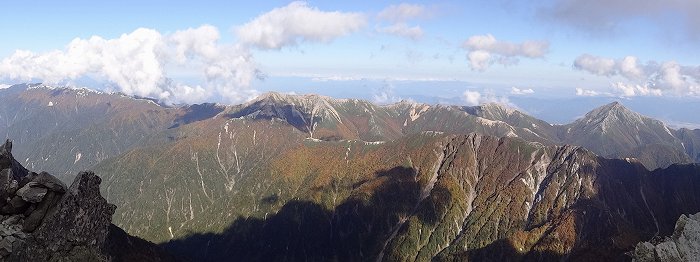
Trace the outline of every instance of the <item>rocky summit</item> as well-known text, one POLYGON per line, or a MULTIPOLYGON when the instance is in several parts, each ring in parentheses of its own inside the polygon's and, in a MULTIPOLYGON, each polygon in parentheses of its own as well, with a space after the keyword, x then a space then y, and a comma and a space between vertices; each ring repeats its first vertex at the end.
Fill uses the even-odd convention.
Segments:
MULTIPOLYGON (((46 172, 36 173, 27 170, 18 163, 11 154, 12 144, 8 139, 0 150, 0 212, 0 261, 121 261, 126 254, 116 254, 108 247, 116 244, 108 244, 107 239, 113 239, 128 242, 130 238, 118 238, 110 237, 111 232, 116 230, 110 222, 116 206, 107 202, 99 193, 101 178, 91 172, 81 172, 69 187, 55 177, 46 172)), ((152 260, 157 262, 159 257, 157 253, 152 260)), ((117 246, 124 246, 120 242, 117 246)))

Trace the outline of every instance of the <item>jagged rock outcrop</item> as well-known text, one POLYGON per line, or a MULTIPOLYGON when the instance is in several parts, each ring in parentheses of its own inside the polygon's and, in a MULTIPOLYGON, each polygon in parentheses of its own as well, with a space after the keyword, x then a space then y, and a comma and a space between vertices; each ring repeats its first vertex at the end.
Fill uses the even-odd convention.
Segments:
POLYGON ((700 213, 688 216, 681 215, 676 224, 674 234, 661 240, 653 240, 649 242, 644 242, 637 244, 633 254, 633 261, 644 262, 667 261, 700 261, 700 213))
MULTIPOLYGON (((103 249, 107 237, 112 215, 116 207, 102 198, 99 192, 99 186, 101 179, 92 172, 81 172, 65 194, 61 196, 58 204, 51 207, 42 221, 36 218, 32 220, 31 228, 26 227, 31 215, 25 221, 25 230, 35 229, 26 242, 25 252, 19 252, 10 258, 15 258, 19 261, 78 261, 82 260, 89 261, 106 261, 109 257, 103 249)), ((54 194, 52 200, 56 199, 54 194)))
POLYGON ((118 238, 109 236, 117 231, 111 223, 116 206, 107 202, 100 194, 101 178, 91 172, 80 172, 69 188, 55 177, 45 172, 37 173, 27 171, 11 155, 12 143, 8 140, 0 149, 0 203, 0 261, 124 261, 124 257, 133 255, 113 252, 118 250, 130 253, 138 248, 149 251, 154 258, 150 261, 168 261, 176 259, 163 254, 152 244, 142 240, 135 245, 131 242, 138 239, 123 234, 118 238), (107 239, 112 239, 113 243, 107 243, 107 239))

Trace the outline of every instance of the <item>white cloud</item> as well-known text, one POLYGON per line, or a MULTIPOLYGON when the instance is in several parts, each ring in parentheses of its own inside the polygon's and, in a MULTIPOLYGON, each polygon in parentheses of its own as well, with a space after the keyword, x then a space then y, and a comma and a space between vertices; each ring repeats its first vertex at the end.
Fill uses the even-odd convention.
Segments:
POLYGON ((303 41, 314 42, 329 42, 336 38, 359 30, 366 25, 366 18, 363 14, 348 12, 327 12, 311 7, 305 2, 296 1, 291 3, 285 7, 277 8, 259 16, 235 30, 241 42, 264 49, 279 49, 285 46, 293 46, 303 41))
POLYGON ((681 75, 681 68, 679 64, 673 61, 668 61, 670 62, 665 62, 661 65, 660 69, 660 79, 665 83, 671 87, 676 89, 681 88, 686 85, 687 85, 686 80, 686 76, 681 75))
POLYGON ((508 98, 503 96, 496 96, 493 92, 487 91, 483 93, 478 91, 470 90, 465 90, 462 98, 468 106, 475 106, 487 103, 496 103, 508 106, 513 108, 517 108, 517 106, 510 102, 508 98))
POLYGON ((398 23, 377 29, 378 32, 383 33, 394 35, 411 39, 416 40, 420 39, 424 33, 420 26, 415 26, 411 27, 404 23, 398 23))
POLYGON ((0 84, 0 89, 5 89, 10 87, 12 85, 6 84, 0 84))
POLYGON ((521 95, 532 94, 536 92, 534 90, 530 88, 526 89, 521 89, 516 87, 512 87, 510 93, 514 95, 521 95))
POLYGON ((183 30, 168 35, 164 35, 155 30, 142 28, 114 39, 107 39, 97 36, 86 39, 76 38, 67 45, 65 49, 42 53, 20 50, 0 61, 0 77, 23 81, 38 79, 48 84, 57 84, 69 82, 84 77, 88 77, 105 80, 115 86, 117 90, 126 94, 154 98, 169 102, 200 102, 213 97, 229 102, 241 102, 249 96, 251 83, 257 74, 256 66, 248 50, 240 46, 219 44, 219 31, 213 26, 204 25, 200 27, 183 30), (193 87, 171 81, 166 69, 173 67, 190 67, 200 71, 206 85, 193 87))
POLYGON ((612 84, 613 90, 618 91, 621 95, 625 97, 638 96, 662 96, 662 91, 648 86, 644 86, 637 84, 633 84, 620 82, 616 82, 612 84))
POLYGON ((472 70, 483 71, 488 68, 491 64, 491 55, 489 52, 480 50, 475 50, 477 51, 472 51, 467 54, 467 57, 470 63, 470 68, 471 66, 472 70))
POLYGON ((624 76, 629 79, 644 79, 644 70, 639 66, 637 57, 632 56, 626 56, 618 62, 619 72, 624 76))
POLYGON ((609 58, 593 56, 585 53, 574 60, 573 68, 584 71, 589 73, 602 76, 613 77, 620 76, 628 82, 622 82, 618 81, 611 84, 611 89, 616 93, 622 96, 657 96, 666 94, 679 95, 691 95, 696 96, 700 95, 700 67, 696 66, 683 66, 674 61, 668 61, 661 63, 654 61, 650 61, 645 64, 641 64, 638 58, 633 56, 627 56, 617 60, 609 58))
POLYGON ((482 100, 481 93, 476 91, 474 91, 466 90, 463 94, 463 98, 467 105, 472 106, 476 106, 480 104, 481 104, 482 100))
POLYGON ((596 96, 600 95, 600 93, 596 91, 592 90, 585 89, 581 88, 576 88, 576 95, 579 96, 596 96))
POLYGON ((468 50, 467 57, 469 60, 472 70, 483 71, 489 67, 493 63, 497 63, 505 65, 517 64, 519 57, 532 58, 542 58, 545 54, 549 52, 549 43, 546 41, 525 41, 521 43, 513 43, 505 41, 500 41, 490 34, 485 35, 476 35, 469 38, 463 43, 463 48, 468 50))
POLYGON ((430 16, 429 10, 425 6, 416 4, 402 3, 398 5, 393 5, 389 6, 376 15, 379 19, 394 22, 402 22, 413 19, 430 16))
POLYGON ((616 64, 615 60, 607 58, 599 57, 588 54, 584 54, 575 59, 574 64, 574 68, 586 71, 593 74, 604 76, 608 76, 612 75, 616 73, 616 64))

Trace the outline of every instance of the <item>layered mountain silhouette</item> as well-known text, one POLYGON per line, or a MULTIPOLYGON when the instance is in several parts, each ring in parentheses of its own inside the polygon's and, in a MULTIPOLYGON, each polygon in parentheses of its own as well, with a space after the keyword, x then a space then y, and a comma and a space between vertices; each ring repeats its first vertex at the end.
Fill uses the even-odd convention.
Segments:
POLYGON ((383 107, 357 99, 338 99, 322 96, 269 93, 245 104, 231 106, 211 104, 166 107, 149 100, 79 89, 57 88, 34 84, 14 86, 0 91, 0 133, 17 141, 16 156, 27 167, 49 171, 67 182, 75 171, 90 168, 102 177, 102 195, 117 206, 113 222, 129 233, 160 244, 180 256, 209 261, 237 259, 251 261, 290 260, 406 261, 411 260, 545 260, 566 258, 576 260, 624 259, 638 242, 670 234, 679 215, 700 212, 700 167, 692 162, 700 161, 700 130, 670 129, 661 122, 631 111, 618 103, 603 105, 568 125, 553 125, 503 105, 489 104, 473 107, 420 104, 406 101, 383 107))

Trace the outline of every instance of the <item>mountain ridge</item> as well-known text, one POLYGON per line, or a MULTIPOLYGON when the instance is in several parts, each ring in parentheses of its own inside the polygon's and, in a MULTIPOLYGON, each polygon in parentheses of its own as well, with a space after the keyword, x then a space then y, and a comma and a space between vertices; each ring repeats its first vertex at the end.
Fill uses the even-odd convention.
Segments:
MULTIPOLYGON (((8 94, 5 115, 0 107, 0 122, 6 122, 5 127, 0 127, 0 132, 18 139, 20 145, 28 145, 16 120, 2 116, 16 113, 11 110, 29 103, 36 107, 26 114, 35 118, 20 121, 44 122, 51 123, 56 120, 40 119, 50 115, 67 122, 92 119, 106 113, 115 119, 133 118, 139 115, 150 115, 159 122, 130 123, 126 122, 112 123, 138 128, 126 133, 156 134, 164 129, 177 127, 196 121, 219 117, 227 118, 274 119, 285 121, 313 139, 328 140, 348 140, 357 139, 371 142, 393 140, 409 134, 430 131, 457 133, 477 132, 489 135, 518 137, 547 144, 572 144, 585 146, 600 155, 616 158, 636 158, 651 169, 667 166, 672 163, 700 162, 700 131, 671 129, 661 122, 631 111, 618 102, 611 103, 592 110, 582 118, 565 125, 552 125, 509 107, 493 103, 470 107, 446 105, 430 105, 406 101, 380 106, 358 99, 340 99, 317 95, 296 95, 268 92, 249 102, 237 105, 207 104, 182 105, 173 107, 166 107, 155 102, 136 98, 121 100, 125 95, 94 92, 92 97, 83 97, 84 89, 58 88, 37 84, 16 85, 1 91, 8 94), (72 115, 91 113, 78 119, 72 115), (84 108, 86 112, 74 112, 78 107, 84 108), (664 153, 658 156, 652 154, 657 151, 664 153)), ((67 174, 72 173, 76 170, 63 167, 70 159, 55 159, 48 148, 43 153, 30 155, 23 163, 67 174)), ((93 151, 104 151, 99 155, 78 157, 79 152, 74 152, 74 161, 85 168, 130 147, 119 147, 115 153, 99 149, 93 151)), ((74 129, 78 127, 89 128, 87 123, 56 124, 43 128, 50 134, 52 129, 74 129)), ((113 137, 101 140, 125 141, 110 135, 105 129, 104 134, 113 137)), ((79 145, 74 145, 64 151, 74 150, 79 145)), ((104 143, 100 141, 93 141, 97 145, 104 143)), ((115 142, 120 146, 126 142, 115 142)), ((177 135, 166 135, 173 138, 177 135)), ((26 138, 33 141, 37 138, 26 138)))
MULTIPOLYGON (((566 144, 559 135, 564 126, 553 126, 519 112, 492 105, 469 107, 418 104, 406 102, 381 107, 362 100, 335 100, 318 96, 269 95, 242 105, 204 104, 167 108, 151 103, 105 94, 76 97, 77 91, 33 90, 0 95, 0 134, 19 137, 29 144, 41 145, 42 141, 57 141, 50 146, 33 151, 25 149, 20 155, 39 155, 26 160, 35 164, 62 162, 69 169, 86 160, 102 179, 102 196, 118 206, 113 222, 129 233, 160 244, 178 254, 203 260, 219 260, 235 256, 251 260, 330 259, 373 260, 477 260, 544 259, 595 256, 618 260, 638 242, 672 230, 677 214, 700 211, 700 197, 697 193, 699 164, 678 164, 674 158, 644 160, 669 165, 652 170, 631 157, 620 159, 601 158, 594 148, 566 144), (18 118, 5 118, 7 112, 19 108, 18 118), (95 152, 79 157, 75 152, 95 152)), ((642 119, 639 129, 650 132, 649 139, 661 142, 639 150, 638 158, 667 147, 668 154, 688 154, 659 137, 667 132, 655 122, 642 119)), ((668 130, 689 146, 694 149, 695 132, 668 130)), ((628 117, 623 108, 610 108, 599 114, 628 117)), ((618 139, 598 130, 598 144, 618 139)), ((606 130, 619 129, 612 117, 606 130)), ((625 144, 618 147, 638 149, 638 144, 625 144)), ((588 125, 575 131, 588 130, 588 125)))

